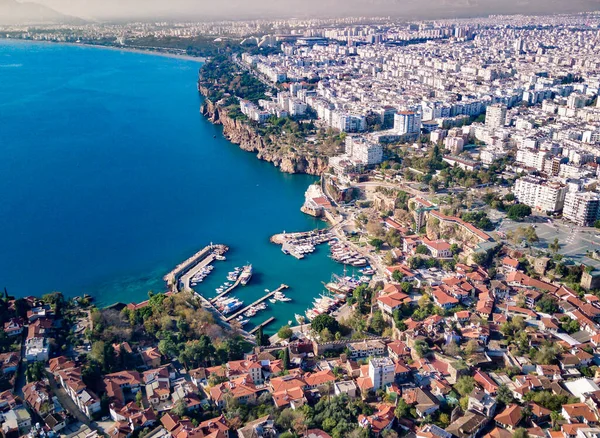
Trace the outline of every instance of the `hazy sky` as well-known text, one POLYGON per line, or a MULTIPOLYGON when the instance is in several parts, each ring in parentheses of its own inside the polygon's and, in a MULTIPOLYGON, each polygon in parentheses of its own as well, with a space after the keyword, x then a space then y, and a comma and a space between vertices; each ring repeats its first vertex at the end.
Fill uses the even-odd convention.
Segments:
POLYGON ((182 18, 198 19, 220 17, 224 18, 314 16, 390 15, 411 18, 429 17, 433 18, 476 15, 491 13, 550 13, 600 10, 600 0, 403 0, 31 0, 51 7, 63 13, 84 18, 106 19, 151 18, 177 19, 182 18))

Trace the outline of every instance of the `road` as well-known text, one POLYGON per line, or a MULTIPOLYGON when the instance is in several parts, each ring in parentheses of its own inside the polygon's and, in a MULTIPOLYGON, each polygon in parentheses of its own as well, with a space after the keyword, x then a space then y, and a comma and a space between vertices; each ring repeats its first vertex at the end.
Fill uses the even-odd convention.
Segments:
POLYGON ((67 410, 71 416, 72 416, 82 423, 88 426, 93 429, 95 429, 95 426, 86 415, 82 412, 68 395, 64 389, 61 385, 57 383, 53 375, 46 369, 46 374, 48 378, 50 386, 54 394, 58 399, 63 408, 67 410))

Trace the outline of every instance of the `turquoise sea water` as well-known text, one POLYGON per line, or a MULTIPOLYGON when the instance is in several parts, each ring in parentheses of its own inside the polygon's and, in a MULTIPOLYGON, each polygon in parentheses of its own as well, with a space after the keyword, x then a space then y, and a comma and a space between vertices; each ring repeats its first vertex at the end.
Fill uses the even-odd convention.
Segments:
POLYGON ((256 324, 273 315, 278 319, 265 331, 272 332, 309 306, 313 298, 323 291, 322 283, 342 269, 328 258, 326 246, 300 262, 267 241, 273 233, 320 228, 324 224, 299 212, 305 189, 315 178, 303 175, 286 175, 222 138, 222 129, 206 121, 199 112, 201 99, 196 90, 198 62, 93 48, 0 40, 0 284, 16 296, 40 295, 57 289, 68 295, 92 294, 100 305, 144 300, 149 290, 163 291, 163 274, 211 241, 231 246, 226 262, 218 262, 212 274, 197 290, 211 297, 230 269, 251 261, 255 274, 250 284, 232 295, 249 302, 286 282, 292 302, 272 304, 252 320, 256 324))

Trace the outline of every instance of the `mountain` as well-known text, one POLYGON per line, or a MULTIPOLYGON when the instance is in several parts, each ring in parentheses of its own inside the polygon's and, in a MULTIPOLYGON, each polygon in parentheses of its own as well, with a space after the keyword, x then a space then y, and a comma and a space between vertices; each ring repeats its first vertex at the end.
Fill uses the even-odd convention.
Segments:
POLYGON ((48 7, 32 2, 19 2, 15 0, 0 0, 0 25, 38 24, 57 24, 62 23, 77 24, 85 22, 81 19, 63 14, 48 7))

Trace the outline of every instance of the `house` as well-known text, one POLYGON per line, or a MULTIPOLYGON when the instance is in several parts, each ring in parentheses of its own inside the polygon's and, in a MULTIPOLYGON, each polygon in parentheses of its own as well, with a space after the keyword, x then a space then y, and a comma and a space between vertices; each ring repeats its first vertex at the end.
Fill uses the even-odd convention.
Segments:
POLYGON ((437 398, 427 389, 416 387, 418 388, 410 388, 403 392, 402 397, 408 405, 414 405, 417 415, 421 418, 428 416, 439 409, 440 404, 437 398))
POLYGON ((598 420, 597 416, 587 404, 583 403, 576 403, 572 404, 566 404, 562 406, 561 414, 568 422, 572 424, 577 423, 584 423, 592 426, 596 424, 598 420))
POLYGON ((468 396, 468 409, 473 411, 478 412, 488 417, 493 417, 496 407, 496 400, 487 393, 480 389, 476 388, 468 396))
POLYGON ((448 258, 452 257, 451 245, 443 240, 430 240, 427 238, 423 238, 422 243, 426 246, 430 253, 434 258, 448 258))
POLYGON ((287 390, 287 389, 277 392, 272 393, 273 401, 276 407, 280 409, 284 408, 289 407, 294 410, 306 404, 307 402, 303 389, 297 387, 287 390))
POLYGON ((384 355, 386 348, 385 342, 378 340, 362 340, 364 341, 353 342, 348 344, 348 348, 350 352, 350 358, 353 359, 369 357, 380 356, 384 355))
POLYGON ((377 405, 375 412, 372 415, 368 416, 361 414, 358 417, 359 426, 365 428, 370 428, 371 432, 377 437, 379 437, 383 431, 389 430, 393 427, 395 419, 394 412, 395 406, 391 404, 382 404, 377 405))
POLYGON ((233 380, 216 385, 209 390, 209 397, 219 408, 223 408, 225 405, 225 399, 229 396, 243 404, 255 401, 260 390, 256 388, 256 387, 252 381, 244 376, 233 380))
POLYGON ((261 364, 255 361, 243 360, 237 361, 231 361, 226 364, 227 374, 228 377, 235 377, 243 375, 247 375, 255 384, 260 384, 264 383, 264 381, 261 364))
POLYGON ((9 352, 0 354, 0 365, 2 369, 2 373, 5 374, 13 373, 17 371, 20 361, 20 354, 16 352, 9 352))
POLYGON ((506 256, 502 261, 502 265, 503 269, 507 272, 516 272, 518 269, 519 265, 519 261, 510 257, 506 256))
POLYGON ((153 347, 142 351, 140 354, 145 365, 150 368, 158 368, 161 364, 162 357, 157 347, 153 347))
POLYGON ((435 304, 444 309, 449 309, 459 304, 459 300, 445 292, 439 287, 434 287, 432 291, 432 296, 435 304))
POLYGON ((452 438, 452 434, 439 427, 435 425, 430 424, 426 424, 417 429, 416 434, 416 438, 452 438))
POLYGON ((392 359, 397 360, 401 358, 411 358, 411 351, 409 347, 402 341, 393 341, 387 344, 387 350, 389 355, 392 359))
POLYGON ((24 326, 24 322, 22 318, 11 318, 10 320, 4 323, 4 331, 8 337, 16 336, 20 335, 23 331, 24 326))
POLYGON ((379 307, 383 313, 389 315, 393 315, 393 312, 400 309, 403 304, 407 304, 411 302, 410 297, 406 294, 398 287, 392 284, 388 284, 380 293, 377 298, 377 302, 379 307))
POLYGON ((328 370, 324 370, 313 373, 309 373, 305 375, 303 380, 305 381, 306 385, 305 389, 310 389, 329 390, 330 386, 332 386, 336 379, 336 378, 332 371, 328 370))
POLYGON ((520 406, 515 404, 510 404, 512 405, 507 406, 504 410, 495 416, 494 420, 497 426, 504 428, 510 431, 516 430, 522 419, 522 410, 520 406))
POLYGON ((276 437, 277 433, 274 422, 270 415, 268 415, 255 420, 248 423, 242 428, 238 430, 238 438, 267 438, 276 437))
POLYGON ((25 357, 27 361, 37 361, 46 362, 49 358, 49 346, 46 338, 42 337, 34 337, 26 340, 25 345, 25 357))
POLYGON ((464 415, 451 423, 445 430, 458 438, 472 438, 478 436, 479 432, 486 426, 490 418, 478 412, 467 410, 464 415))
POLYGON ((334 392, 336 396, 340 395, 345 394, 351 399, 357 398, 357 392, 358 388, 354 380, 347 380, 345 381, 339 381, 334 384, 334 392))

